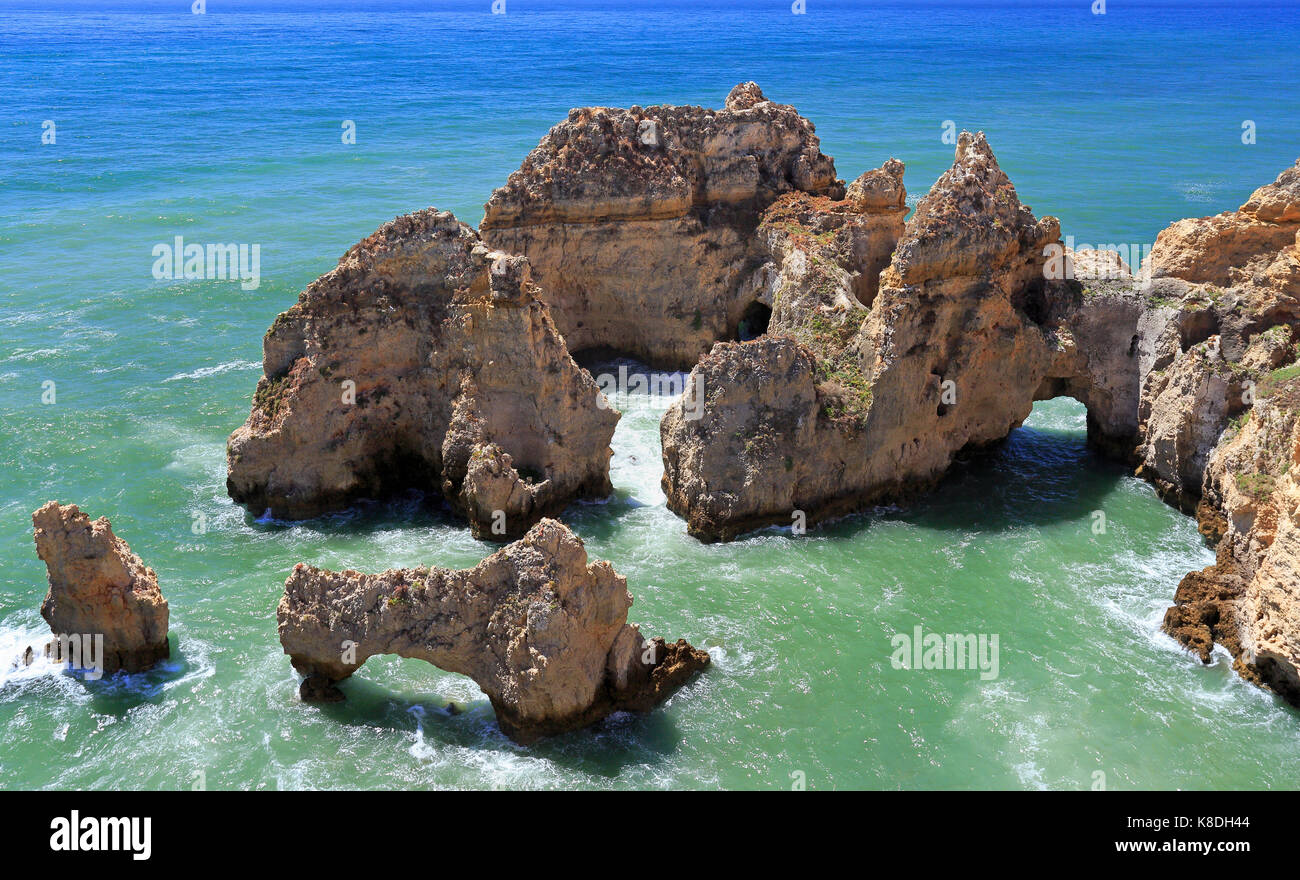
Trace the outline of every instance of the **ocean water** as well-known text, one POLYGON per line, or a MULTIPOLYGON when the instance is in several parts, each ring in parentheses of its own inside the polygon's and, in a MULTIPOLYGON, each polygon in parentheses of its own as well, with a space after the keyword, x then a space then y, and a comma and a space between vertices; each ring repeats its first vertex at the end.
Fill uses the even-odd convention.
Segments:
POLYGON ((810 530, 768 529, 726 546, 696 543, 662 503, 657 423, 667 401, 632 398, 614 439, 613 498, 570 508, 562 518, 628 578, 643 629, 708 648, 715 666, 659 711, 521 748, 503 738, 474 683, 415 661, 373 659, 349 682, 344 705, 304 706, 276 637, 274 608, 295 562, 370 570, 406 565, 470 566, 492 551, 436 505, 414 495, 299 524, 259 522, 224 496, 224 438, 246 418, 266 326, 353 243, 396 214, 435 204, 474 224, 488 195, 571 105, 720 104, 734 83, 750 79, 809 117, 846 180, 896 155, 914 199, 952 162, 943 125, 983 130, 1025 201, 1082 242, 1148 244, 1170 220, 1232 209, 1300 155, 1300 12, 1292 5, 1109 4, 1094 16, 1087 2, 879 4, 755 2, 623 3, 508 1, 504 16, 476 3, 209 2, 203 16, 183 2, 116 3, 0 2, 0 714, 0 788, 83 788, 686 787, 807 788, 1294 788, 1300 780, 1300 715, 1233 676, 1225 653, 1204 667, 1158 631, 1181 574, 1213 561, 1190 520, 1157 501, 1150 487, 1085 449, 1083 408, 1069 399, 1046 402, 992 455, 959 465, 932 496, 810 530), (45 573, 32 544, 30 512, 52 497, 103 515, 157 573, 172 610, 173 660, 151 673, 88 684, 45 664, 11 670, 9 660, 41 634, 45 573), (152 249, 175 238, 259 245, 261 282, 154 280, 152 249), (891 638, 919 626, 927 632, 998 635, 999 674, 894 669, 891 638))

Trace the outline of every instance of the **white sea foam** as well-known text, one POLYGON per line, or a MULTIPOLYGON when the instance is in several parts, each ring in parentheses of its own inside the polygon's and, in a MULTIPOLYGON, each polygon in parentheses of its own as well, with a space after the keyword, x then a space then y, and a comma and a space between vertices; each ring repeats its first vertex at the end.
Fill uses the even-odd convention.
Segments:
POLYGON ((1223 188, 1221 183, 1216 181, 1204 181, 1202 182, 1180 182, 1174 186, 1186 201, 1196 203, 1209 203, 1214 201, 1216 193, 1223 188))
POLYGON ((235 370, 246 370, 261 369, 262 364, 246 360, 235 360, 201 368, 188 372, 177 373, 163 380, 165 382, 171 382, 189 379, 201 379, 235 370))
POLYGON ((60 353, 60 349, 54 348, 45 348, 41 349, 29 349, 25 350, 21 349, 15 350, 9 357, 5 358, 5 362, 11 361, 28 362, 51 357, 60 353))
POLYGON ((44 647, 51 638, 49 628, 43 625, 6 623, 0 626, 0 700, 10 684, 20 684, 51 676, 62 675, 68 664, 57 663, 45 656, 44 647), (29 666, 24 660, 27 649, 31 649, 32 661, 29 666))

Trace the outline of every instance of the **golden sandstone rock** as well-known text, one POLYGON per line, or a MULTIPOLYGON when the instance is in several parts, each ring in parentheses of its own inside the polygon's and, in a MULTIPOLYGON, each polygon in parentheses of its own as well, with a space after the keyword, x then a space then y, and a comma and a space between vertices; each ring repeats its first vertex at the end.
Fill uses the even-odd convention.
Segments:
POLYGON ((626 617, 632 602, 625 579, 606 561, 589 562, 582 542, 562 524, 545 518, 521 538, 466 571, 434 568, 392 570, 373 575, 329 572, 299 563, 289 577, 277 612, 281 644, 295 667, 306 676, 301 692, 305 699, 340 699, 334 683, 349 676, 373 654, 393 654, 425 660, 443 669, 470 676, 490 698, 502 730, 520 743, 589 725, 616 711, 646 711, 669 697, 697 671, 708 665, 709 655, 680 641, 669 646, 661 639, 646 641, 626 617))
POLYGON ((448 213, 430 209, 393 220, 350 250, 336 268, 308 286, 296 305, 276 319, 264 341, 264 369, 247 423, 231 435, 227 451, 229 495, 256 512, 299 519, 410 488, 438 493, 470 520, 477 534, 502 541, 521 534, 543 515, 560 510, 574 498, 608 495, 609 442, 620 413, 598 404, 600 392, 591 376, 575 364, 529 277, 526 259, 488 250, 471 229, 448 213), (480 462, 487 457, 501 464, 493 481, 482 476, 480 462), (479 494, 490 483, 490 497, 479 494))
POLYGON ((62 505, 52 500, 32 514, 38 555, 47 566, 49 589, 40 611, 56 637, 71 639, 102 636, 102 673, 143 671, 169 655, 168 631, 169 608, 159 589, 156 576, 121 538, 114 536, 109 521, 103 517, 93 521, 75 505, 62 505))
MULTIPOLYGON (((513 537, 574 498, 608 493, 608 445, 617 417, 568 352, 605 349, 692 371, 693 399, 670 406, 661 423, 665 494, 693 536, 724 541, 765 523, 815 522, 933 486, 959 452, 999 441, 1028 415, 1035 400, 1071 395, 1086 404, 1089 441, 1104 452, 1133 462, 1166 500, 1200 516, 1202 531, 1219 544, 1218 565, 1185 578, 1165 626, 1205 658, 1216 640, 1233 652, 1242 673, 1300 702, 1300 612, 1297 608, 1297 414, 1300 410, 1300 163, 1260 189, 1236 212, 1177 222, 1161 233, 1143 266, 1102 249, 1066 249, 1055 217, 1038 218, 1024 205, 982 134, 961 133, 952 164, 907 218, 902 162, 893 159, 844 186, 805 118, 742 82, 719 111, 695 107, 582 108, 554 127, 487 203, 479 235, 446 213, 420 212, 387 224, 311 286, 266 336, 265 369, 248 422, 229 441, 229 493, 256 510, 302 517, 404 487, 439 491, 484 537, 513 537), (344 380, 353 381, 353 403, 339 400, 344 380)), ((454 659, 489 691, 507 729, 543 731, 574 726, 602 701, 593 647, 569 699, 525 708, 510 676, 454 659)), ((339 577, 313 571, 290 579, 293 590, 321 585, 314 609, 396 588, 395 574, 339 577)), ((345 669, 311 646, 305 694, 324 695, 345 669)), ((591 633, 599 614, 577 626, 575 641, 620 653, 591 633)))
POLYGON ((718 339, 734 338, 751 299, 745 286, 752 269, 754 232, 762 211, 783 193, 797 192, 842 197, 831 158, 821 153, 813 125, 792 107, 766 101, 754 83, 738 85, 723 110, 671 106, 577 109, 550 130, 517 171, 488 199, 480 233, 491 247, 527 256, 557 325, 572 352, 610 348, 660 366, 688 369, 718 339))
POLYGON ((939 179, 904 226, 903 165, 895 160, 858 178, 840 202, 791 193, 769 208, 758 231, 770 258, 756 272, 753 286, 769 292, 774 313, 765 338, 740 344, 720 343, 694 369, 707 399, 702 418, 687 419, 680 404, 669 408, 661 425, 665 466, 663 484, 670 508, 687 519, 688 531, 704 539, 729 539, 760 524, 817 521, 929 487, 941 477, 957 452, 1001 440, 1030 413, 1034 400, 1068 393, 1085 401, 1093 413, 1089 428, 1099 443, 1130 447, 1136 424, 1123 410, 1136 401, 1135 364, 1131 343, 1140 302, 1131 290, 1084 300, 1077 282, 1050 279, 1045 267, 1052 247, 1061 248, 1056 219, 1037 220, 1020 201, 982 134, 961 133, 953 167, 939 179))
POLYGON ((1300 704, 1300 489, 1295 480, 1300 457, 1300 254, 1294 242, 1300 230, 1300 165, 1299 161, 1273 183, 1257 190, 1238 212, 1176 223, 1162 233, 1151 256, 1155 278, 1164 280, 1162 310, 1168 315, 1158 367, 1143 379, 1143 403, 1146 420, 1143 466, 1183 508, 1196 508, 1203 532, 1217 542, 1217 564, 1185 577, 1165 618, 1165 628, 1208 662, 1213 642, 1220 642, 1233 656, 1237 671, 1300 704))

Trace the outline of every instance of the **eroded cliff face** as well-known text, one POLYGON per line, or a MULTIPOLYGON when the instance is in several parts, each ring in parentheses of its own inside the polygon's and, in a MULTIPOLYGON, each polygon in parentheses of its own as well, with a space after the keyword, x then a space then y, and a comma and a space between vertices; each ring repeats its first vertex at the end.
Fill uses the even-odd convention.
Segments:
MULTIPOLYGON (((931 487, 961 451, 1000 441, 1028 415, 1034 401, 1067 394, 1087 405, 1089 441, 1113 456, 1131 460, 1167 501, 1197 515, 1219 552, 1217 565, 1183 579, 1165 628, 1207 660, 1216 641, 1230 649, 1242 674, 1300 702, 1300 614, 1297 602, 1296 414, 1300 392, 1300 162, 1233 212, 1177 222, 1161 234, 1147 263, 1131 272, 1113 253, 1065 250, 1055 218, 1038 219, 1023 205, 982 134, 961 134, 954 162, 907 219, 902 163, 893 159, 844 187, 806 119, 747 82, 733 90, 724 107, 579 108, 550 132, 487 204, 481 238, 449 215, 428 211, 397 219, 354 248, 278 319, 265 340, 265 370, 248 423, 231 436, 230 495, 256 509, 298 518, 409 486, 440 491, 485 537, 513 537, 575 497, 608 493, 609 440, 617 417, 568 351, 611 349, 666 366, 692 366, 690 399, 671 406, 661 423, 667 503, 702 540, 729 539, 766 524, 809 524, 931 487)), ((336 601, 376 645, 474 675, 496 704, 504 728, 521 738, 573 727, 637 700, 620 680, 677 681, 669 673, 601 674, 596 658, 627 653, 630 636, 605 644, 616 602, 563 625, 585 659, 555 662, 557 685, 519 655, 495 671, 470 657, 486 639, 532 645, 532 616, 447 653, 437 620, 390 632, 369 603, 381 593, 400 611, 415 576, 403 571, 369 576, 300 570, 288 620, 321 618, 336 601), (541 675, 540 698, 520 689, 541 675), (430 642, 409 635, 427 623, 430 642)), ((324 696, 356 666, 331 660, 319 630, 298 645, 306 695, 324 696)), ((653 669, 694 669, 694 653, 683 642, 654 661, 653 669)), ((516 602, 502 580, 492 601, 516 602)))
POLYGON ((764 257, 745 284, 753 299, 772 309, 766 336, 744 343, 717 343, 691 372, 698 404, 689 410, 684 401, 669 408, 661 424, 665 472, 663 484, 670 509, 687 518, 690 533, 708 539, 729 539, 753 527, 790 518, 790 511, 837 504, 854 454, 854 428, 871 404, 871 390, 852 342, 878 292, 879 274, 903 232, 906 210, 902 163, 893 160, 851 184, 843 201, 790 192, 766 209, 754 236, 764 257))
POLYGON ((1066 393, 1087 398, 1097 414, 1090 426, 1102 441, 1131 448, 1136 422, 1124 409, 1134 398, 1137 357, 1133 339, 1141 301, 1121 288, 1086 297, 1080 284, 1047 269, 1054 250, 1065 260, 1055 218, 1035 219, 998 165, 983 135, 961 134, 953 167, 939 179, 906 223, 901 163, 894 160, 854 182, 842 202, 788 194, 768 209, 758 233, 770 257, 752 276, 751 287, 770 292, 774 312, 765 339, 716 345, 691 376, 705 398, 701 418, 692 418, 682 403, 670 407, 661 424, 665 469, 663 483, 670 508, 687 519, 688 531, 704 539, 728 539, 763 523, 813 522, 934 485, 960 450, 1001 440, 1030 413, 1034 400, 1066 393))
POLYGON ((576 109, 551 130, 486 205, 480 233, 491 247, 527 256, 569 350, 612 349, 660 366, 689 369, 716 340, 737 337, 743 315, 754 301, 746 283, 752 275, 754 234, 761 212, 783 193, 798 192, 839 198, 845 194, 830 157, 821 154, 813 126, 792 107, 767 101, 754 83, 736 86, 721 111, 691 106, 576 109))
POLYGON ((1142 383, 1143 470, 1172 502, 1197 513, 1203 533, 1218 545, 1216 565, 1182 579, 1164 627, 1208 663, 1216 641, 1229 650, 1239 673, 1300 704, 1300 492, 1293 468, 1300 460, 1300 243, 1300 161, 1273 183, 1256 191, 1238 212, 1175 223, 1161 234, 1151 255, 1152 308, 1147 318, 1159 329, 1152 367, 1142 383))
POLYGON ((1142 279, 1134 277, 1116 252, 1087 250, 1076 252, 1049 246, 1051 255, 1043 269, 1050 280, 1065 279, 1073 283, 1048 285, 1051 292, 1048 324, 1052 327, 1056 349, 1050 373, 1034 395, 1038 401, 1063 396, 1075 398, 1086 406, 1087 435, 1090 445, 1115 458, 1127 461, 1134 459, 1139 429, 1138 410, 1140 383, 1145 356, 1151 344, 1143 321, 1148 308, 1141 292, 1142 279))
POLYGON ((1218 543, 1216 564, 1202 571, 1189 573, 1178 586, 1174 606, 1167 610, 1163 627, 1206 662, 1210 662, 1214 643, 1222 644, 1234 657, 1234 666, 1245 678, 1273 688, 1293 703, 1300 704, 1300 490, 1295 477, 1295 466, 1300 463, 1300 432, 1296 426, 1300 407, 1300 369, 1284 372, 1288 378, 1269 385, 1240 426, 1231 426, 1210 457, 1199 516, 1203 532, 1218 543))
POLYGON ((600 403, 600 393, 591 377, 574 363, 530 277, 526 258, 490 251, 472 229, 445 212, 429 209, 392 220, 346 253, 337 267, 308 286, 294 306, 278 317, 264 339, 264 369, 247 422, 230 436, 227 453, 229 494, 255 512, 300 519, 409 488, 438 492, 469 520, 477 536, 503 540, 523 533, 542 516, 557 511, 575 497, 608 495, 609 444, 619 413, 600 403))
MULTIPOLYGON (((102 673, 140 672, 169 656, 168 630, 170 609, 160 590, 155 573, 114 532, 105 517, 93 521, 75 505, 62 505, 52 500, 32 514, 37 552, 47 568, 49 589, 40 611, 55 636, 75 639, 84 636, 103 636, 102 673)), ((89 655, 82 654, 81 661, 88 665, 89 655)))
POLYGON ((1258 189, 1239 211, 1176 222, 1159 235, 1148 261, 1149 282, 1144 334, 1152 339, 1149 367, 1143 370, 1139 418, 1142 424, 1142 471, 1169 501, 1191 512, 1200 498, 1210 455, 1228 422, 1249 408, 1248 386, 1292 358, 1284 332, 1300 318, 1295 250, 1300 221, 1300 170, 1292 167, 1271 184, 1258 189))
POLYGON ((645 640, 626 616, 632 601, 625 579, 603 560, 589 563, 582 541, 558 521, 543 519, 524 536, 466 571, 432 568, 389 570, 373 576, 352 571, 337 573, 298 564, 288 579, 277 613, 281 643, 295 668, 306 676, 300 692, 306 700, 342 699, 334 683, 352 675, 371 655, 390 654, 425 660, 443 669, 471 677, 490 699, 503 732, 521 743, 587 726, 616 711, 646 711, 661 703, 709 663, 709 655, 681 641, 645 640))

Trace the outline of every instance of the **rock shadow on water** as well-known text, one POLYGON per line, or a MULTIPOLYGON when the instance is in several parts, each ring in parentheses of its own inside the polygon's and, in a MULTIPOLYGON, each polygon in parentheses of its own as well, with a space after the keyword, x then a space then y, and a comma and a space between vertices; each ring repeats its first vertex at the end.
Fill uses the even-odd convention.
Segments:
POLYGON ((282 519, 271 516, 268 511, 258 515, 244 509, 244 525, 255 531, 270 533, 283 532, 305 525, 326 535, 368 534, 378 530, 407 527, 437 527, 462 528, 464 523, 439 494, 412 489, 387 499, 359 499, 344 509, 305 519, 282 519))
MULTIPOLYGON (((162 704, 171 686, 201 672, 205 665, 200 657, 190 657, 185 650, 183 642, 173 634, 169 634, 170 657, 160 660, 150 669, 134 673, 121 671, 95 679, 88 677, 89 670, 50 663, 49 674, 63 680, 75 681, 89 695, 89 707, 95 714, 112 716, 121 720, 141 706, 162 704)), ((33 650, 40 650, 39 646, 34 646, 33 650)))
MULTIPOLYGON (((1087 519, 1093 511, 1104 509, 1108 499, 1131 474, 1129 467, 1094 450, 1088 443, 1082 422, 1083 406, 1078 404, 1079 425, 1060 425, 1061 419, 1030 419, 1031 423, 1012 430, 1005 439, 986 446, 959 452, 940 482, 931 490, 892 504, 824 523, 820 530, 829 537, 855 537, 882 520, 903 521, 919 527, 942 531, 998 531, 1018 526, 1041 526, 1087 519)), ((777 530, 788 534, 788 525, 777 530)))
POLYGON ((372 680, 353 676, 337 685, 346 695, 346 701, 305 705, 305 709, 320 713, 334 723, 346 726, 390 730, 404 736, 422 735, 425 741, 453 747, 509 752, 542 759, 564 768, 613 779, 626 767, 655 765, 667 760, 679 749, 683 736, 674 721, 662 709, 644 714, 616 712, 589 727, 541 739, 525 747, 513 741, 500 730, 492 706, 485 696, 469 700, 450 700, 435 693, 416 695, 395 691, 372 680))
POLYGON ((584 541, 591 540, 601 543, 610 541, 626 530, 628 517, 641 510, 654 506, 640 500, 631 492, 618 488, 607 498, 600 501, 579 501, 569 505, 558 517, 561 521, 583 537, 584 541))
POLYGON ((1124 465, 1089 449, 1082 434, 1034 427, 1020 427, 995 446, 959 458, 939 485, 897 516, 923 527, 949 529, 996 526, 1043 525, 1087 519, 1091 512, 1103 508, 1107 499, 1130 473, 1124 465))

